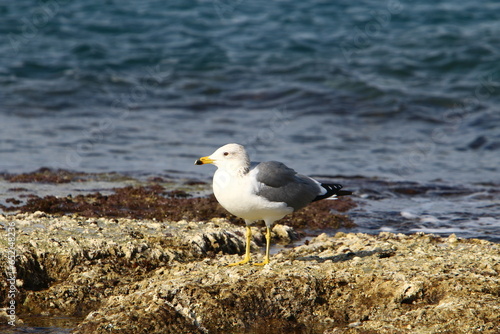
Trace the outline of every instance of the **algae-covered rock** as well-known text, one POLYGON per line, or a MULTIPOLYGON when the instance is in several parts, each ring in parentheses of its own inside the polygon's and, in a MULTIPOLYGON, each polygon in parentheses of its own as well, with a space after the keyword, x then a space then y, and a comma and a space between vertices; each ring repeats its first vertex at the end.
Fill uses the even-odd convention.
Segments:
MULTIPOLYGON (((302 245, 281 251, 271 258, 271 263, 263 267, 249 265, 230 267, 224 265, 239 260, 244 248, 244 230, 221 219, 207 222, 159 222, 152 220, 58 217, 40 213, 3 218, 6 222, 15 220, 18 233, 18 267, 20 318, 24 314, 81 315, 85 317, 73 333, 406 333, 500 333, 500 245, 476 239, 442 238, 427 234, 408 235, 385 233, 375 235, 338 233, 334 236, 323 234, 302 245)), ((292 228, 277 227, 272 236, 286 242, 297 237, 292 228)), ((257 262, 261 256, 257 247, 264 239, 258 228, 254 228, 253 255, 257 262)), ((0 263, 3 267, 6 262, 2 254, 0 263)))

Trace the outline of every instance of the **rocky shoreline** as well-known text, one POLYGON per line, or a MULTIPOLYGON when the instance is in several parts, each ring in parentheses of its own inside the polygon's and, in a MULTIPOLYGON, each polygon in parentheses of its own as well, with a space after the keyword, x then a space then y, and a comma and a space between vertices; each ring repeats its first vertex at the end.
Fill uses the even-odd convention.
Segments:
MULTIPOLYGON (((0 216, 1 221, 16 225, 17 309, 18 325, 24 317, 35 314, 81 316, 84 320, 74 329, 74 333, 336 333, 500 333, 500 246, 495 243, 474 239, 444 238, 422 233, 411 235, 384 233, 377 235, 337 233, 334 237, 323 234, 298 246, 285 249, 273 256, 270 264, 262 268, 253 266, 225 267, 227 263, 236 261, 244 249, 243 228, 219 217, 205 221, 158 221, 154 219, 107 218, 91 218, 74 215, 53 215, 42 212, 0 216)), ((278 225, 273 229, 273 242, 289 243, 298 236, 293 227, 278 225)), ((1 282, 0 300, 3 308, 2 323, 7 323, 8 282, 5 276, 1 282)), ((253 251, 258 261, 264 239, 260 227, 254 227, 253 251)), ((0 264, 4 277, 8 265, 7 240, 2 238, 0 264)))

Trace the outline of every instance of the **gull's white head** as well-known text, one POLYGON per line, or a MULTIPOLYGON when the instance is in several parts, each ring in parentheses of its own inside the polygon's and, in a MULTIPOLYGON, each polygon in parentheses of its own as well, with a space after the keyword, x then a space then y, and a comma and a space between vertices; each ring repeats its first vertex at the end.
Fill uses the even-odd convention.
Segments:
POLYGON ((213 164, 218 167, 228 170, 233 170, 237 171, 248 168, 250 164, 250 161, 245 149, 242 145, 231 143, 223 146, 218 149, 212 154, 206 157, 202 157, 194 162, 196 165, 213 164))

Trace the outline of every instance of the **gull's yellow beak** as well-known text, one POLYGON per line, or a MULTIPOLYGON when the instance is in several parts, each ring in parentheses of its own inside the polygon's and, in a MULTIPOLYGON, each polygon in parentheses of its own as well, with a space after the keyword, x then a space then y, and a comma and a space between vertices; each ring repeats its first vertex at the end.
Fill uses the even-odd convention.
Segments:
POLYGON ((209 158, 210 157, 203 157, 199 158, 199 159, 195 161, 195 165, 197 165, 210 164, 214 162, 214 160, 209 158))

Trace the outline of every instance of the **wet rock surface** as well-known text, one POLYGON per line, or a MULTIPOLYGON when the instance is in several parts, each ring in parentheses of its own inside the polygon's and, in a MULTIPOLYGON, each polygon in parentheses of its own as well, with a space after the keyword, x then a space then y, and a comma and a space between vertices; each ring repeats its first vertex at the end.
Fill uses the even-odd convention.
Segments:
MULTIPOLYGON (((244 230, 225 219, 214 219, 199 222, 183 220, 177 222, 126 218, 87 218, 76 215, 56 216, 41 212, 0 217, 2 221, 15 222, 17 233, 17 258, 18 314, 20 318, 34 314, 83 316, 82 322, 74 329, 75 333, 408 333, 498 333, 500 329, 500 249, 498 244, 476 239, 444 238, 422 233, 413 235, 382 233, 375 235, 337 233, 334 237, 323 234, 296 247, 286 249, 272 256, 270 265, 259 267, 250 265, 231 267, 224 266, 239 259, 244 250, 244 230)), ((291 227, 279 225, 274 228, 273 241, 287 243, 296 238, 296 231, 291 227)), ((262 257, 259 247, 265 241, 260 227, 255 227, 252 246, 255 262, 262 257)), ((6 279, 1 279, 0 299, 4 308, 6 300, 6 279)), ((0 266, 3 274, 6 265, 5 244, 1 244, 0 266)))

